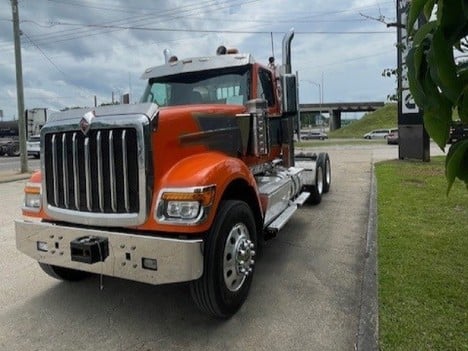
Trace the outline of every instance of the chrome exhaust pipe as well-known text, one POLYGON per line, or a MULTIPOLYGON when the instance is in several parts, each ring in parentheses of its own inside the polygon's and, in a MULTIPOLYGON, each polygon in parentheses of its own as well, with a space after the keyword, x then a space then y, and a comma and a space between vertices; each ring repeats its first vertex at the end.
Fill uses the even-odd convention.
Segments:
POLYGON ((163 50, 164 58, 165 58, 165 62, 166 64, 170 62, 169 61, 171 57, 171 52, 170 50, 166 48, 166 49, 163 50))
POLYGON ((283 74, 288 74, 292 73, 291 62, 291 43, 294 36, 294 28, 291 28, 289 32, 285 34, 283 38, 282 45, 282 56, 283 74))

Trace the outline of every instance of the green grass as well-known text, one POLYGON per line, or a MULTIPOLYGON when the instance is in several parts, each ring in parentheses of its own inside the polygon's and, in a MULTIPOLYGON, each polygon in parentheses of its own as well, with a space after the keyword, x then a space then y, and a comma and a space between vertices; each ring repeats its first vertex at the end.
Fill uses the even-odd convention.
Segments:
POLYGON ((447 197, 443 158, 437 157, 429 163, 394 161, 381 163, 376 166, 378 193, 378 249, 379 293, 379 338, 381 350, 468 350, 468 191, 458 180, 447 197))
POLYGON ((308 140, 299 142, 295 142, 295 147, 324 147, 338 145, 374 145, 387 144, 386 140, 382 139, 377 139, 369 140, 361 138, 362 139, 340 138, 332 138, 334 139, 318 140, 308 140))
POLYGON ((374 129, 387 128, 396 128, 398 124, 397 117, 397 104, 393 103, 391 104, 387 104, 383 107, 373 112, 367 114, 360 119, 354 122, 349 125, 329 133, 329 137, 334 138, 362 138, 364 134, 374 129))

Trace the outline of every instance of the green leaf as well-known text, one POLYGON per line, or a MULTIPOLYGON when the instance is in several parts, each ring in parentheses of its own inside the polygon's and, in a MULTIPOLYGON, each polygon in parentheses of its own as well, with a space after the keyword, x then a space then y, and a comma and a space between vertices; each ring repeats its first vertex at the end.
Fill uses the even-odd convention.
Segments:
POLYGON ((422 107, 425 103, 426 97, 419 77, 425 77, 427 68, 423 64, 425 60, 424 52, 422 46, 418 45, 411 48, 408 53, 406 59, 406 63, 408 70, 408 74, 407 74, 410 90, 414 99, 418 106, 422 107))
POLYGON ((441 150, 444 150, 449 136, 451 121, 451 110, 450 106, 445 105, 445 106, 442 105, 434 108, 430 108, 423 110, 424 127, 430 136, 437 144, 441 150))
POLYGON ((468 2, 466 1, 462 1, 462 3, 463 13, 466 21, 468 22, 468 2))
POLYGON ((426 23, 420 27, 414 36, 413 41, 413 46, 416 46, 420 44, 425 39, 431 39, 432 37, 433 36, 428 37, 428 35, 432 33, 437 27, 437 23, 433 21, 431 22, 426 23))
POLYGON ((461 95, 459 100, 457 106, 459 117, 460 119, 463 123, 468 125, 468 84, 464 89, 462 94, 461 95))
POLYGON ((468 84, 468 60, 467 62, 463 62, 457 65, 457 74, 462 82, 466 85, 468 84))
POLYGON ((439 87, 447 98, 455 105, 462 91, 462 86, 457 76, 457 68, 455 64, 453 53, 453 47, 445 39, 442 32, 439 30, 435 30, 432 40, 432 45, 428 55, 428 61, 430 68, 431 76, 433 80, 439 87))
POLYGON ((464 12, 464 6, 463 4, 464 0, 451 0, 444 3, 441 1, 439 1, 438 6, 438 17, 440 20, 440 27, 443 33, 444 38, 449 46, 453 46, 457 41, 466 36, 466 29, 467 21, 464 12))
POLYGON ((414 32, 414 26, 418 18, 422 12, 427 2, 432 1, 430 0, 412 0, 410 3, 408 18, 407 23, 407 30, 410 35, 414 32))
POLYGON ((428 71, 425 78, 422 82, 422 84, 426 98, 422 107, 424 112, 424 124, 426 129, 429 134, 443 151, 447 142, 449 134, 451 121, 452 121, 452 104, 445 96, 440 93, 437 87, 432 80, 428 71))
POLYGON ((468 140, 464 139, 452 145, 450 148, 446 158, 446 176, 448 183, 447 195, 449 193, 452 186, 456 178, 458 178, 464 182, 468 190, 468 140))
POLYGON ((429 21, 431 15, 435 4, 436 2, 436 0, 428 0, 424 6, 424 15, 427 21, 429 21))

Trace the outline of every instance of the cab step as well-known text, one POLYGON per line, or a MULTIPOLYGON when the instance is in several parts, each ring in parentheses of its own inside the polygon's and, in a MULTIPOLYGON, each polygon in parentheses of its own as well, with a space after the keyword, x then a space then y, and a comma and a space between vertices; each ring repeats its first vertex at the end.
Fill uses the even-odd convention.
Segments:
POLYGON ((310 196, 310 193, 308 192, 303 192, 294 200, 294 204, 299 205, 297 206, 302 206, 307 200, 310 196))
POLYGON ((295 203, 293 203, 288 207, 272 222, 268 225, 266 229, 269 233, 274 235, 279 232, 293 215, 299 206, 295 203))

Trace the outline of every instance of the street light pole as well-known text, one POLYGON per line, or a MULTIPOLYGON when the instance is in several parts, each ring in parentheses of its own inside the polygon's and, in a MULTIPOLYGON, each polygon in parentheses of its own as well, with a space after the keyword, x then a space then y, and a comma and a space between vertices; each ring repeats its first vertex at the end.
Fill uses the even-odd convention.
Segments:
POLYGON ((22 67, 20 33, 19 24, 19 17, 18 0, 11 0, 13 23, 14 42, 15 56, 16 74, 17 96, 18 122, 19 141, 20 151, 21 173, 24 173, 28 172, 27 154, 26 147, 26 139, 24 99, 22 67))

